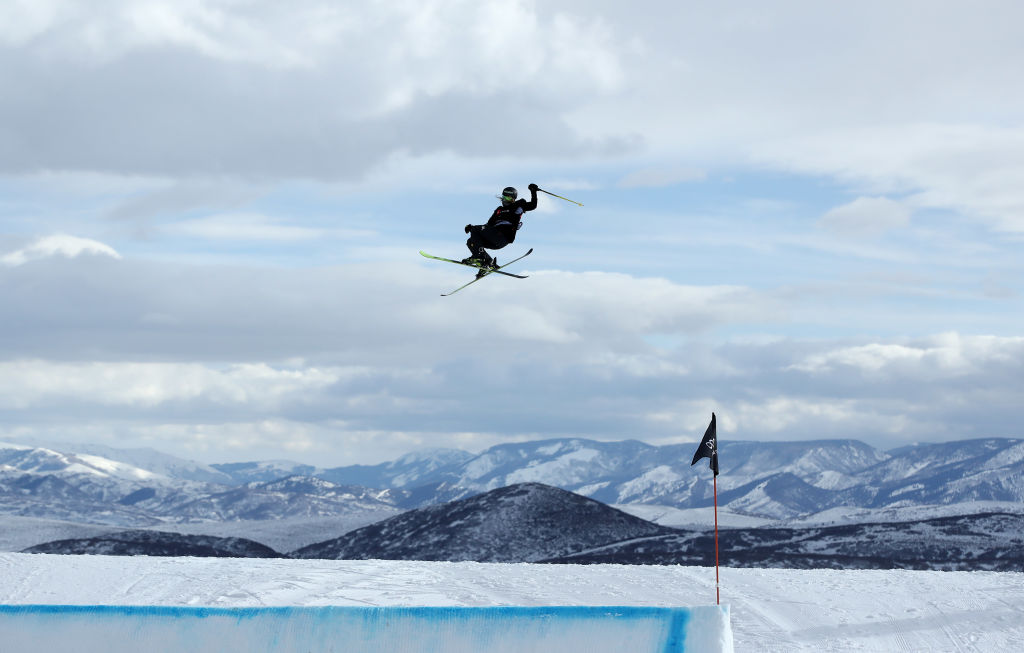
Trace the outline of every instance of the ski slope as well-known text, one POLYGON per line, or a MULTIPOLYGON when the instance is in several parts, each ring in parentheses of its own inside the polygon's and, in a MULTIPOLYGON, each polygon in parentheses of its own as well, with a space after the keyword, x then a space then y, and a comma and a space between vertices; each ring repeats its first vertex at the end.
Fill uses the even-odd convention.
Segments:
MULTIPOLYGON (((715 604, 714 568, 660 566, 495 564, 430 562, 60 556, 1 553, 0 562, 0 603, 11 605, 43 604, 247 607, 270 606, 698 606, 715 604)), ((730 604, 735 651, 1024 651, 1024 574, 987 572, 782 570, 722 568, 721 573, 722 604, 730 604)))

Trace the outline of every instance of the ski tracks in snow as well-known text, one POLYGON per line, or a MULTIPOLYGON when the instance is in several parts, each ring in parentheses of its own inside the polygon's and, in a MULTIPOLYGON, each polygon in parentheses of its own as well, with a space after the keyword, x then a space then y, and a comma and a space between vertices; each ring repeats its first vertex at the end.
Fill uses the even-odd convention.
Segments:
POLYGON ((985 572, 946 572, 725 569, 723 601, 732 603, 732 621, 736 650, 773 652, 847 651, 978 652, 1024 650, 1024 583, 987 587, 990 578, 1024 578, 1021 574, 985 572))

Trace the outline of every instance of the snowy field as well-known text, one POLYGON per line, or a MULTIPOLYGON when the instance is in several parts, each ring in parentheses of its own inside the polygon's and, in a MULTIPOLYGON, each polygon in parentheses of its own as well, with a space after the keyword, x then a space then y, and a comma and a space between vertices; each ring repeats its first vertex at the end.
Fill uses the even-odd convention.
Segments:
MULTIPOLYGON (((230 607, 359 605, 380 606, 484 606, 593 605, 693 606, 715 604, 714 568, 599 565, 595 566, 371 561, 278 560, 30 555, 4 552, 0 556, 0 604, 36 604, 206 606, 230 607)), ((984 572, 778 570, 722 568, 722 603, 731 605, 735 651, 1024 651, 1024 574, 984 572)))

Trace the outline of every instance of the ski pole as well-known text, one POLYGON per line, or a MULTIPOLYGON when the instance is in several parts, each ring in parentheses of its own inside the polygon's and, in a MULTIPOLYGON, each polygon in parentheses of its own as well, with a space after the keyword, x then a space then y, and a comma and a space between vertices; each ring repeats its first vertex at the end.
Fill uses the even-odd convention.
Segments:
POLYGON ((583 204, 575 201, 547 191, 538 187, 537 190, 560 199, 576 204, 582 207, 583 204))

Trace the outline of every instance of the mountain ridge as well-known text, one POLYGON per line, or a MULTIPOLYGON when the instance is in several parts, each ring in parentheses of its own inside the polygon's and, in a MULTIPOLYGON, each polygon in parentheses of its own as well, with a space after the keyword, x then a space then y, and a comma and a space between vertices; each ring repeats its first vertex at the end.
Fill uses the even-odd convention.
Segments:
MULTIPOLYGON (((459 450, 432 449, 376 465, 322 469, 281 461, 203 466, 148 450, 81 449, 107 453, 115 458, 22 445, 0 444, 0 514, 127 527, 153 528, 163 523, 218 522, 260 519, 312 518, 371 512, 401 511, 446 502, 525 482, 537 482, 567 490, 610 505, 657 506, 672 510, 698 510, 712 506, 712 480, 705 464, 690 466, 694 444, 655 446, 636 440, 605 442, 575 437, 500 444, 475 455, 459 450), (389 480, 397 486, 375 487, 343 482, 354 478, 389 480), (229 482, 221 483, 194 480, 210 473, 229 482), (137 468, 133 463, 148 462, 154 469, 137 468)), ((741 441, 720 442, 719 508, 725 513, 770 521, 804 519, 819 512, 846 509, 850 512, 983 501, 1024 503, 1024 439, 983 438, 945 443, 926 443, 882 452, 856 440, 824 440, 768 443, 741 441)))

